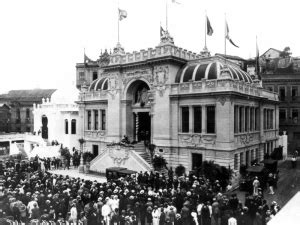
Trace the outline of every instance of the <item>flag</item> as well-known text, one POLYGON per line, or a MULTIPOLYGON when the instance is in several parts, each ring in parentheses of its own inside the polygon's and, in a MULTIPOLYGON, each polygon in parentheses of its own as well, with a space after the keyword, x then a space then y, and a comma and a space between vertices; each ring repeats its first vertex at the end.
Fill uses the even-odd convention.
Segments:
POLYGON ((162 27, 161 25, 160 28, 160 36, 161 38, 165 36, 165 31, 162 27))
POLYGON ((207 16, 206 15, 207 29, 207 35, 212 36, 213 32, 213 30, 209 20, 207 16))
POLYGON ((119 9, 119 19, 120 21, 126 18, 127 16, 127 11, 125 10, 119 9))
POLYGON ((236 45, 232 40, 229 35, 229 28, 227 22, 228 21, 225 21, 226 25, 225 32, 225 36, 227 40, 229 40, 230 43, 236 47, 238 48, 240 47, 236 45))

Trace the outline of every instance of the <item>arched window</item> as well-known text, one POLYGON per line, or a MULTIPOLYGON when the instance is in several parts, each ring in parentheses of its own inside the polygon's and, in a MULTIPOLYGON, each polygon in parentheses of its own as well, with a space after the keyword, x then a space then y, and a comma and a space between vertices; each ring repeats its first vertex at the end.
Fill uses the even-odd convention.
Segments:
POLYGON ((76 121, 77 120, 73 119, 71 121, 71 134, 76 134, 76 121))
POLYGON ((68 121, 69 120, 65 119, 65 134, 68 134, 68 121))

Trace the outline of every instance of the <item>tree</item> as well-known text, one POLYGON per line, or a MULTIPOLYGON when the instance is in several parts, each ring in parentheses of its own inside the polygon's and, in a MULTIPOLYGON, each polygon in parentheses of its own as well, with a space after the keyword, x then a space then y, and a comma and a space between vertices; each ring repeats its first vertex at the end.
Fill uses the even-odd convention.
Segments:
POLYGON ((293 53, 290 52, 290 47, 287 46, 287 48, 286 46, 280 54, 280 57, 283 58, 291 57, 289 56, 293 53))

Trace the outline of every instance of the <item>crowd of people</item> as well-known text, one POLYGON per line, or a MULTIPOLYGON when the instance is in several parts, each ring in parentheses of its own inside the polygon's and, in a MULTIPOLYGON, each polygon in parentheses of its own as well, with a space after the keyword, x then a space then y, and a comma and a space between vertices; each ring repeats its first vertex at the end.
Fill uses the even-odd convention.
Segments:
POLYGON ((97 224, 114 225, 195 225, 264 225, 277 213, 280 208, 276 202, 269 204, 264 200, 262 192, 257 189, 253 193, 246 195, 244 204, 234 193, 224 193, 218 180, 212 181, 199 174, 194 174, 178 177, 171 172, 167 174, 160 174, 151 172, 139 173, 134 175, 111 180, 104 183, 65 176, 57 175, 46 170, 42 170, 41 165, 44 160, 37 158, 31 162, 26 164, 9 160, 0 165, 0 225, 8 221, 16 221, 28 224, 81 224, 93 225, 97 224))

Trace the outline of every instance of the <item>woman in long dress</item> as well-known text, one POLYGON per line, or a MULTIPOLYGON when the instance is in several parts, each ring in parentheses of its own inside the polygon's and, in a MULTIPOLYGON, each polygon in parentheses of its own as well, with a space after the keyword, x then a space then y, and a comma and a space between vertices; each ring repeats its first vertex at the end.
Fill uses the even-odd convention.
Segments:
POLYGON ((152 210, 153 225, 159 225, 160 215, 160 211, 156 205, 155 204, 153 211, 152 210))

